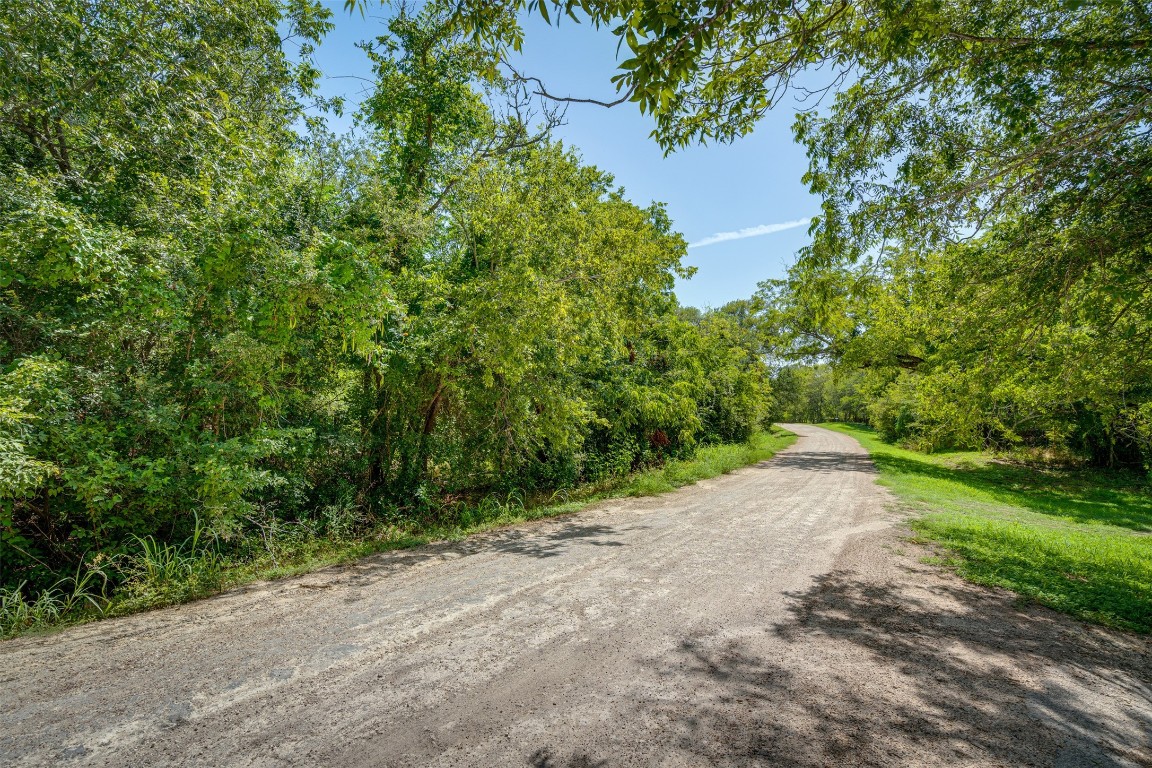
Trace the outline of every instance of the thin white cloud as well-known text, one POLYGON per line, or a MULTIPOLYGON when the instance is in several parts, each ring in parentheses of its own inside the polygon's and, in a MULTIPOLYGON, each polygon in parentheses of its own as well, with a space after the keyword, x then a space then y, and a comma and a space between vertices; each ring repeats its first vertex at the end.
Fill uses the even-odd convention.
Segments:
POLYGON ((761 236, 770 234, 810 224, 810 219, 799 219, 793 221, 755 226, 727 232, 720 232, 688 245, 688 248, 696 248, 723 242, 761 236))

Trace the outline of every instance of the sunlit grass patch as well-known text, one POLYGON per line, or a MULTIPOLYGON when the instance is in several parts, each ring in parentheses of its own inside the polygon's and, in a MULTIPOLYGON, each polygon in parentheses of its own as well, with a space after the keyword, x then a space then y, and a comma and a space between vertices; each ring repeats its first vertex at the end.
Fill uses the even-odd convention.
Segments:
POLYGON ((1129 472, 1044 468, 1005 463, 982 453, 948 453, 925 455, 881 442, 871 430, 838 424, 824 425, 855 437, 868 449, 880 473, 879 481, 920 514, 910 525, 923 540, 942 546, 946 551, 939 563, 980 584, 1006 588, 1038 602, 1086 620, 1140 632, 1152 632, 1152 491, 1146 478, 1129 472))
POLYGON ((1006 588, 1072 615, 1117 627, 1144 632, 1152 631, 1152 537, 1029 525, 1018 521, 950 514, 931 514, 911 523, 914 530, 923 537, 946 547, 958 556, 954 562, 958 572, 976 583, 1006 588))

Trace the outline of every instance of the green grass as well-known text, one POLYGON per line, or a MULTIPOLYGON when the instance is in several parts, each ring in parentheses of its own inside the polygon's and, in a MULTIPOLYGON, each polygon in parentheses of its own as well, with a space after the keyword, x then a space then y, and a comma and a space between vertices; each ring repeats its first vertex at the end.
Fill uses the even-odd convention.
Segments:
POLYGON ((1152 487, 1146 477, 1131 472, 1042 468, 1002 462, 985 453, 957 452, 927 455, 881 442, 871 429, 840 424, 822 425, 857 438, 870 453, 880 473, 879 481, 918 514, 910 524, 920 539, 942 546, 948 554, 940 561, 976 583, 1006 588, 1035 601, 1085 620, 1143 633, 1152 632, 1152 487))
POLYGON ((18 590, 0 591, 0 637, 46 631, 107 616, 124 615, 201 598, 254 581, 284 578, 354 561, 373 554, 444 541, 453 541, 505 526, 576 512, 598 501, 616 497, 656 495, 764 460, 797 440, 795 434, 779 429, 755 434, 749 442, 702 447, 692 459, 671 461, 661 467, 556 494, 542 503, 526 503, 520 494, 486 498, 477 504, 442 509, 438 515, 424 519, 404 519, 376 527, 359 535, 333 536, 314 535, 303 528, 262 539, 247 557, 226 556, 201 539, 202 530, 182 544, 163 544, 149 538, 139 540, 139 553, 118 566, 128 579, 110 600, 80 591, 89 581, 72 583, 72 591, 59 590, 33 601, 18 590))

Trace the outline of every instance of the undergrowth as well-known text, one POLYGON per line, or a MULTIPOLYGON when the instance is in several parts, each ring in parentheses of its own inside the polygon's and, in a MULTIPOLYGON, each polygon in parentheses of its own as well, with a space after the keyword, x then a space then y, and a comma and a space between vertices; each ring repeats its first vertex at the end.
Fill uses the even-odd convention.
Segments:
POLYGON ((281 578, 349 562, 372 554, 446 540, 455 540, 503 526, 575 512, 597 501, 615 497, 656 495, 767 459, 797 439, 792 433, 778 429, 756 433, 747 443, 700 447, 692 459, 670 461, 661 466, 627 476, 556 493, 542 500, 528 500, 518 491, 489 496, 473 503, 458 501, 440 505, 435 514, 413 519, 401 516, 391 522, 365 526, 365 517, 352 507, 326 511, 321 525, 272 519, 249 521, 254 533, 225 549, 211 531, 197 521, 193 535, 181 543, 164 543, 151 537, 135 538, 133 552, 110 562, 82 564, 75 575, 36 595, 28 595, 22 587, 0 591, 0 637, 45 630, 107 616, 122 615, 198 599, 248 582, 281 578))
POLYGON ((75 620, 89 613, 103 614, 107 603, 105 593, 108 582, 107 576, 102 570, 81 565, 73 575, 60 580, 50 587, 33 596, 26 593, 26 582, 9 589, 0 589, 0 637, 6 637, 26 631, 41 630, 69 620, 75 620))
POLYGON ((206 530, 197 518, 193 534, 181 544, 163 543, 152 537, 135 537, 138 553, 126 559, 120 567, 125 583, 110 606, 114 613, 121 614, 152 607, 177 603, 213 592, 221 586, 228 563, 217 547, 207 542, 206 530))
POLYGON ((978 452, 923 454, 884 443, 870 429, 829 423, 827 427, 852 435, 868 449, 879 471, 879 480, 919 514, 910 524, 921 540, 941 546, 947 555, 940 561, 975 583, 1009 589, 1029 599, 1085 620, 1143 633, 1152 632, 1152 487, 1146 477, 1133 472, 1028 466, 978 452))

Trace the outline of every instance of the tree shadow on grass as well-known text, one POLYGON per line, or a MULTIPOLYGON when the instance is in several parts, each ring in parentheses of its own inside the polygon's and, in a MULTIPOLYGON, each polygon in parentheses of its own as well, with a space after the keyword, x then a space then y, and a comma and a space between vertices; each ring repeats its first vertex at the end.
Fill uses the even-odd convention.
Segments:
POLYGON ((1007 599, 962 585, 941 587, 919 599, 894 585, 864 582, 845 572, 822 576, 811 589, 793 596, 792 616, 769 633, 786 644, 787 653, 761 654, 755 641, 692 637, 657 665, 659 674, 694 693, 691 707, 655 705, 678 736, 678 748, 700 764, 794 766, 885 765, 1152 766, 1152 645, 1140 638, 1086 629, 1041 610, 1018 612, 1007 599), (805 664, 788 663, 798 655, 805 664))
POLYGON ((944 466, 928 461, 876 452, 871 458, 881 471, 955 482, 989 495, 997 501, 1021 507, 1036 513, 1069 519, 1076 522, 1116 526, 1142 532, 1152 532, 1152 489, 1134 474, 1121 471, 1051 470, 1043 472, 1025 467, 999 464, 944 466))

